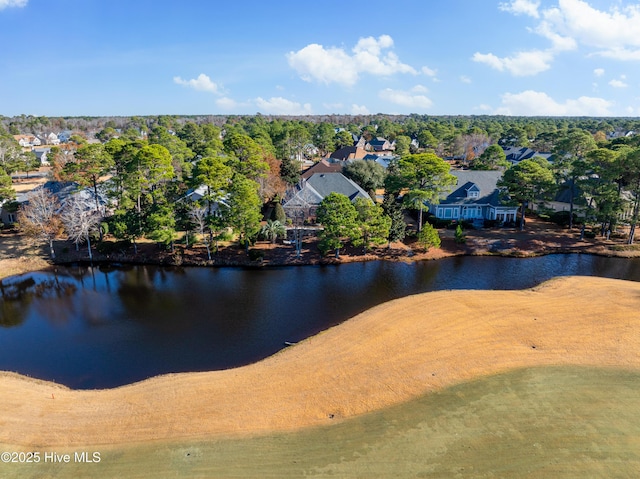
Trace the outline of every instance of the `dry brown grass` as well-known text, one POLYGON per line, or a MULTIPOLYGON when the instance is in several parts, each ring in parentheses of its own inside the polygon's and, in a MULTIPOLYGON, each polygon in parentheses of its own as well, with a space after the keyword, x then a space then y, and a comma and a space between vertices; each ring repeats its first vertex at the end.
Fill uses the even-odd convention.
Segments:
POLYGON ((51 266, 41 244, 33 241, 24 235, 8 232, 10 233, 0 233, 0 280, 7 277, 33 271, 41 270, 51 266))
POLYGON ((38 186, 44 184, 49 178, 42 176, 37 177, 27 178, 13 181, 12 186, 16 193, 22 193, 27 192, 32 190, 38 186))
POLYGON ((224 371, 168 375, 116 389, 97 391, 74 391, 58 385, 7 373, 0 375, 0 443, 28 446, 69 446, 255 434, 327 424, 405 401, 418 395, 483 376, 522 367, 545 365, 587 365, 635 369, 640 368, 640 283, 587 277, 569 277, 554 280, 530 291, 448 291, 423 294, 386 303, 261 362, 241 368, 224 371))

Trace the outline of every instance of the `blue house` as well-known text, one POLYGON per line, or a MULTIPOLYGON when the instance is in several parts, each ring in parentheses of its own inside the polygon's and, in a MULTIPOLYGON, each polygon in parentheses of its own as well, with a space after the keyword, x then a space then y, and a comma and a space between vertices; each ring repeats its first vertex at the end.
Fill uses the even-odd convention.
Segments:
POLYGON ((486 220, 495 220, 501 222, 515 222, 518 207, 503 204, 497 184, 503 173, 499 171, 451 170, 450 173, 458 179, 456 185, 452 186, 449 193, 436 205, 430 205, 429 211, 434 214, 438 219, 463 220, 478 222, 486 220))

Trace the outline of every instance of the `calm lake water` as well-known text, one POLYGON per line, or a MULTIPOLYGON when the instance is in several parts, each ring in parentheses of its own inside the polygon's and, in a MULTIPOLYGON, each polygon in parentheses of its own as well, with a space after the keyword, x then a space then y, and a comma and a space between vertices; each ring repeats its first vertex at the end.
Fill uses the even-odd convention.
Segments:
POLYGON ((285 341, 295 342, 342 322, 358 313, 383 302, 416 293, 447 289, 523 289, 559 275, 589 275, 640 281, 640 260, 609 258, 585 255, 552 255, 527 259, 487 257, 462 257, 411 264, 384 262, 355 263, 336 266, 314 266, 259 269, 209 268, 164 268, 144 266, 58 268, 56 273, 33 273, 0 281, 0 370, 8 370, 82 389, 115 387, 164 373, 226 369, 258 361, 282 349, 285 341))

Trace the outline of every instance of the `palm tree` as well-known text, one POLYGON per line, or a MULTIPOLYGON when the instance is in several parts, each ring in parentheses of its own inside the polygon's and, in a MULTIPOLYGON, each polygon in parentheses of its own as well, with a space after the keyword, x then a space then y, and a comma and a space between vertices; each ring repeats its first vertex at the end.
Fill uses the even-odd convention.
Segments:
POLYGON ((275 244, 278 236, 283 236, 286 234, 286 230, 280 221, 276 220, 267 220, 267 224, 263 225, 260 232, 265 239, 270 240, 272 244, 275 244))

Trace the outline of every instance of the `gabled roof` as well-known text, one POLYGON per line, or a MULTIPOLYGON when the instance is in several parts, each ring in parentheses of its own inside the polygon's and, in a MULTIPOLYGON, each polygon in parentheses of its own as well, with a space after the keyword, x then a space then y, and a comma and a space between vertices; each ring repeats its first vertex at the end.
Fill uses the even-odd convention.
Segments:
MULTIPOLYGON (((566 182, 561 184, 557 190, 554 199, 555 202, 570 204, 571 200, 571 196, 572 192, 569 183, 566 182)), ((585 206, 587 205, 587 201, 581 188, 576 185, 574 188, 574 205, 585 206)))
POLYGON ((512 163, 516 163, 527 159, 531 159, 535 157, 540 157, 550 161, 553 154, 549 153, 539 152, 527 147, 503 147, 506 156, 506 160, 512 163))
POLYGON ((339 160, 356 159, 360 159, 364 157, 367 153, 364 149, 356 146, 352 146, 350 147, 344 147, 337 150, 331 154, 331 158, 334 158, 339 160))
MULTIPOLYGON (((199 201, 203 199, 208 193, 208 187, 204 184, 192 189, 188 190, 185 196, 179 200, 187 199, 193 202, 199 201)), ((229 194, 227 194, 212 203, 212 207, 218 204, 228 207, 229 206, 227 202, 229 194)))
POLYGON ((341 172, 343 168, 343 164, 342 161, 331 161, 326 159, 322 159, 322 160, 306 170, 301 174, 301 178, 306 179, 310 178, 313 174, 322 173, 332 173, 341 172))
POLYGON ((333 192, 343 194, 353 201, 358 197, 369 198, 369 195, 360 186, 350 179, 340 173, 325 173, 312 175, 306 182, 322 195, 323 198, 333 192))
POLYGON ((394 147, 387 139, 379 137, 373 139, 368 142, 370 146, 375 150, 373 151, 382 151, 390 149, 393 149, 394 147))
POLYGON ((385 168, 387 168, 391 162, 398 157, 394 155, 392 155, 367 154, 363 159, 367 161, 374 161, 376 162, 385 168))
POLYGON ((457 177, 457 184, 452 187, 451 191, 445 198, 440 201, 440 204, 477 204, 497 206, 501 205, 497 183, 503 174, 499 171, 454 170, 449 173, 457 177), (479 191, 478 197, 474 198, 468 197, 468 191, 479 191))
MULTIPOLYGON (((34 192, 43 189, 48 191, 56 197, 60 204, 61 208, 65 207, 67 201, 73 197, 77 197, 81 199, 85 205, 87 209, 91 209, 95 208, 96 198, 93 188, 81 188, 77 182, 48 181, 31 191, 34 192)), ((101 207, 105 207, 108 203, 107 197, 104 183, 98 186, 98 203, 101 207)), ((20 203, 28 203, 30 197, 33 192, 28 192, 18 196, 16 200, 20 203)))
POLYGON ((313 175, 307 180, 303 182, 301 187, 284 205, 285 207, 304 206, 318 205, 327 196, 333 192, 339 193, 345 195, 352 201, 359 197, 367 199, 370 199, 369 195, 357 184, 340 173, 318 173, 313 175))

